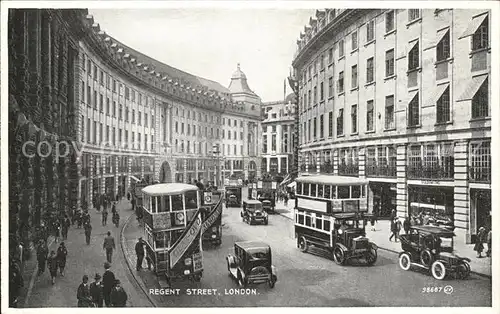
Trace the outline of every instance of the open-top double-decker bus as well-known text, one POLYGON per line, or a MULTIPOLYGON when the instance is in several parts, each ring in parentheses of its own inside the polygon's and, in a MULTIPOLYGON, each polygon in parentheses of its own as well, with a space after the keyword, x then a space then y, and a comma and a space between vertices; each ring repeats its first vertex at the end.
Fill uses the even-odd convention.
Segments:
POLYGON ((314 247, 325 252, 339 264, 344 264, 347 260, 363 259, 369 264, 373 264, 377 258, 377 247, 366 238, 365 228, 368 217, 368 210, 367 181, 360 178, 326 175, 300 177, 296 179, 295 228, 295 233, 298 248, 305 253, 310 247, 314 247))
POLYGON ((180 183, 163 183, 148 186, 142 189, 143 196, 144 224, 144 236, 146 243, 147 258, 153 267, 161 286, 164 278, 167 285, 171 287, 171 279, 180 278, 186 278, 196 281, 200 281, 203 273, 202 246, 202 234, 214 225, 222 214, 222 200, 217 198, 214 203, 210 192, 198 190, 198 186, 180 183))

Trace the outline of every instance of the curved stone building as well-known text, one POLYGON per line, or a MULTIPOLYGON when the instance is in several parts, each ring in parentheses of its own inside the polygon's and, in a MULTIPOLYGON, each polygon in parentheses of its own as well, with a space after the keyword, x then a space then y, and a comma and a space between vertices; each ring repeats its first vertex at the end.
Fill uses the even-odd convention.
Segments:
POLYGON ((260 160, 258 156, 258 137, 260 118, 260 98, 248 87, 247 78, 238 65, 228 89, 216 82, 187 73, 151 58, 107 35, 89 14, 82 18, 86 34, 79 43, 80 49, 80 85, 78 136, 83 145, 82 166, 82 176, 80 180, 80 194, 82 202, 89 202, 96 195, 113 195, 126 193, 132 178, 143 178, 150 182, 157 180, 161 182, 193 182, 199 180, 222 185, 222 177, 216 178, 218 170, 226 178, 252 179, 260 169, 260 160))
POLYGON ((388 216, 394 208, 400 216, 429 215, 439 221, 451 222, 455 227, 455 233, 467 243, 474 242, 478 229, 491 223, 491 86, 489 82, 491 53, 490 35, 491 19, 490 12, 485 9, 328 9, 317 11, 299 36, 297 53, 292 64, 300 81, 300 147, 302 159, 302 172, 355 176, 368 179, 370 183, 370 211, 376 202, 382 206, 379 215, 388 216))

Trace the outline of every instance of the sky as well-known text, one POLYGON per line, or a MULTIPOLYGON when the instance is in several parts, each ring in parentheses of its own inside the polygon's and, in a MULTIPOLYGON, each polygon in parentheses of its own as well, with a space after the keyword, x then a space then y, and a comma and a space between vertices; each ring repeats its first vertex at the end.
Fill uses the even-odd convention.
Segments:
MULTIPOLYGON (((252 9, 224 8, 185 8, 181 9, 167 8, 155 9, 89 9, 89 13, 93 15, 95 22, 100 24, 101 29, 124 44, 166 64, 192 74, 216 81, 227 87, 239 62, 242 71, 246 74, 250 88, 260 96, 263 101, 275 101, 284 99, 284 80, 288 76, 296 49, 297 38, 315 11, 311 9, 286 9, 256 8, 252 9)), ((287 94, 292 92, 287 85, 287 94)))

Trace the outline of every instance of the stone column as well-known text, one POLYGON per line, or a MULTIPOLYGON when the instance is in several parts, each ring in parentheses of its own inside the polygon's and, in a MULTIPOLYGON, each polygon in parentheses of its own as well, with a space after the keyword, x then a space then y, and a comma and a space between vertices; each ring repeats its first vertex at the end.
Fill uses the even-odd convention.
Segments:
POLYGON ((309 169, 308 170, 309 166, 309 153, 307 152, 305 152, 306 156, 305 161, 306 159, 305 172, 308 173, 309 169))
POLYGON ((124 187, 125 195, 130 186, 130 178, 131 172, 132 160, 131 156, 126 156, 128 157, 127 160, 126 170, 125 174, 126 178, 126 186, 124 187))
POLYGON ((339 165, 339 153, 338 149, 334 149, 333 152, 332 156, 333 172, 334 175, 339 175, 338 167, 339 165))
POLYGON ((396 205, 397 215, 403 217, 408 214, 407 207, 408 207, 407 188, 406 172, 407 156, 407 147, 405 144, 397 145, 397 157, 396 161, 397 173, 397 180, 396 189, 397 187, 396 205))
MULTIPOLYGON (((144 178, 144 173, 145 175, 144 168, 144 158, 141 157, 140 161, 141 173, 141 178, 144 178)), ((148 135, 144 134, 145 137, 148 135)))
POLYGON ((467 244, 471 243, 471 234, 472 234, 470 217, 471 219, 469 194, 468 175, 468 141, 461 141, 456 143, 455 143, 453 155, 454 153, 454 221, 455 229, 454 231, 459 238, 467 244))
POLYGON ((100 165, 99 163, 100 179, 101 184, 100 188, 100 192, 101 194, 105 194, 105 171, 106 163, 105 156, 101 155, 100 154, 98 161, 99 159, 100 165))
POLYGON ((92 154, 90 154, 89 163, 90 161, 90 167, 89 165, 90 171, 88 181, 89 195, 89 199, 88 204, 89 208, 92 208, 93 204, 93 184, 94 180, 93 180, 95 177, 97 172, 94 166, 94 162, 95 156, 92 154))
POLYGON ((269 173, 270 171, 270 157, 266 157, 266 162, 267 160, 266 165, 266 172, 269 173))
POLYGON ((118 193, 119 179, 119 172, 120 174, 119 167, 119 156, 112 156, 111 159, 112 157, 115 161, 115 165, 114 170, 115 174, 114 178, 115 182, 114 195, 115 197, 118 193))
POLYGON ((366 178, 365 169, 366 151, 364 147, 360 147, 358 151, 358 156, 359 178, 365 179, 366 178))
POLYGON ((281 173, 281 157, 277 157, 278 163, 278 173, 281 173))

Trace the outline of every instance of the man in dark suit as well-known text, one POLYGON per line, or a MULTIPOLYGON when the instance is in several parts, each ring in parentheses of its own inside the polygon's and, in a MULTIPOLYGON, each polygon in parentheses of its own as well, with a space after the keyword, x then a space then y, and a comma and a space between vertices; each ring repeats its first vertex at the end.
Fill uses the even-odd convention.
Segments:
POLYGON ((103 285, 101 281, 101 275, 96 273, 95 277, 95 281, 94 282, 90 284, 90 293, 92 300, 96 307, 103 307, 104 295, 103 289, 103 285))
POLYGON ((110 231, 107 232, 107 237, 104 239, 103 248, 106 252, 106 256, 108 263, 111 263, 112 261, 112 257, 113 251, 115 248, 115 241, 113 237, 111 235, 110 231))
POLYGON ((135 250, 137 258, 136 270, 139 271, 142 269, 142 265, 145 253, 144 247, 144 243, 142 238, 141 236, 138 240, 138 241, 135 246, 135 250))
POLYGON ((104 300, 106 307, 111 307, 111 293, 115 285, 115 283, 116 279, 114 273, 110 270, 111 264, 105 261, 104 265, 105 271, 102 277, 103 288, 103 292, 104 300))

